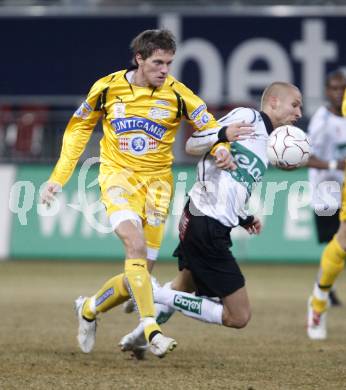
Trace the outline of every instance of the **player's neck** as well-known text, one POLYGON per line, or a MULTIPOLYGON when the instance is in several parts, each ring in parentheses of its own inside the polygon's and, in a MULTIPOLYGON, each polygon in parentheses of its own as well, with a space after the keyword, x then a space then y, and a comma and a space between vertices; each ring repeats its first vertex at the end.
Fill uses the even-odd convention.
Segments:
POLYGON ((328 109, 330 112, 337 116, 342 116, 342 114, 341 107, 329 106, 328 109))
POLYGON ((150 87, 149 83, 148 82, 141 72, 137 69, 134 72, 131 82, 133 85, 141 87, 150 87))

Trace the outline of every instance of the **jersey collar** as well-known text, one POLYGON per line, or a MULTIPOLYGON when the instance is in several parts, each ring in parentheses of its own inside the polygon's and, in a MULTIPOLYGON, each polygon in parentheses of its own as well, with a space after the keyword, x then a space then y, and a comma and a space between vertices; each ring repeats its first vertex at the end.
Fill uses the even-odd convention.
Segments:
POLYGON ((274 129, 273 125, 269 117, 265 112, 261 111, 260 110, 260 114, 264 122, 268 135, 271 134, 274 129))

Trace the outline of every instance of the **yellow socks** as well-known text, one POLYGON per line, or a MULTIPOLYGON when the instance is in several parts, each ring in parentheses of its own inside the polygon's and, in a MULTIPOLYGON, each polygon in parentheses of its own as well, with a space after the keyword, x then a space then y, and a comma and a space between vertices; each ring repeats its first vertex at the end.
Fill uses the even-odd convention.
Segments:
POLYGON ((340 245, 335 235, 332 240, 328 243, 324 250, 321 258, 320 269, 320 274, 318 282, 318 286, 315 286, 313 295, 312 306, 316 312, 321 313, 326 310, 327 306, 328 298, 328 294, 338 276, 343 270, 346 256, 346 252, 344 250, 340 245))
POLYGON ((83 307, 82 315, 87 319, 91 320, 95 319, 97 314, 100 312, 105 312, 114 307, 124 302, 129 298, 129 294, 127 290, 124 285, 123 280, 124 274, 121 274, 114 277, 107 281, 99 291, 93 296, 87 299, 83 307))
POLYGON ((99 312, 105 312, 114 307, 122 303, 131 296, 134 300, 136 306, 141 320, 144 326, 144 332, 147 340, 150 341, 154 335, 161 331, 155 319, 155 311, 150 274, 147 269, 147 261, 144 259, 127 259, 125 262, 125 273, 118 275, 107 281, 99 291, 93 296, 87 299, 83 307, 82 313, 83 317, 90 321, 94 320, 99 312))
POLYGON ((321 262, 321 274, 319 280, 319 285, 322 289, 326 289, 330 290, 335 281, 338 276, 343 270, 346 256, 346 252, 344 250, 340 245, 335 236, 333 238, 326 247, 322 255, 321 262))
POLYGON ((155 320, 155 311, 150 274, 147 269, 147 263, 145 259, 127 259, 125 262, 125 276, 130 294, 134 300, 140 317, 143 322, 145 335, 148 341, 152 338, 151 334, 156 333, 161 331, 155 320))

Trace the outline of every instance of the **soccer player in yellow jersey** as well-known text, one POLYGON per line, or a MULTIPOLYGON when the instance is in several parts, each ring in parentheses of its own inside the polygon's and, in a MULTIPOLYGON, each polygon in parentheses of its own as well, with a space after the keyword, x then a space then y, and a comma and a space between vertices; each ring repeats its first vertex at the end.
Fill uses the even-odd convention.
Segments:
MULTIPOLYGON (((327 338, 327 325, 326 320, 328 305, 328 295, 335 281, 344 268, 346 256, 346 187, 344 182, 342 194, 342 200, 339 215, 340 224, 337 232, 329 242, 321 255, 319 276, 317 281, 314 286, 313 293, 308 302, 307 323, 307 333, 309 338, 313 340, 323 340, 327 338)), ((342 113, 346 118, 346 91, 345 89, 342 106, 342 113)))
MULTIPOLYGON (((41 201, 49 206, 55 195, 70 178, 98 120, 102 118, 104 135, 100 143, 100 167, 99 178, 101 196, 114 231, 124 244, 126 255, 124 273, 111 278, 91 297, 80 297, 74 302, 79 323, 78 340, 81 350, 87 354, 93 349, 96 335, 96 316, 122 303, 131 296, 134 301, 152 353, 161 357, 176 347, 176 340, 162 335, 160 328, 156 322, 151 283, 146 258, 154 260, 161 242, 173 188, 171 167, 173 160, 172 148, 180 123, 183 117, 197 130, 218 128, 215 118, 208 112, 205 103, 183 84, 167 73, 175 55, 176 45, 173 35, 168 30, 147 30, 135 37, 131 45, 133 54, 134 68, 113 73, 96 81, 85 100, 70 120, 65 131, 61 154, 43 193, 41 201)), ((217 131, 216 142, 226 141, 225 133, 234 135, 233 141, 252 133, 251 125, 239 123, 217 131)), ((230 153, 226 153, 216 163, 223 167, 230 163, 230 153)))

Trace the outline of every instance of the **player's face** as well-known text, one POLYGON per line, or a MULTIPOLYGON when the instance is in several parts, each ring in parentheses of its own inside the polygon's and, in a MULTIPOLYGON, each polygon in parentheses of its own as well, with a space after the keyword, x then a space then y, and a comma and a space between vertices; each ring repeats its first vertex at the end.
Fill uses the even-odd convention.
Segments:
POLYGON ((330 79, 329 84, 326 89, 326 95, 332 106, 336 111, 340 111, 342 103, 343 97, 344 92, 346 88, 346 79, 342 77, 337 77, 330 79))
POLYGON ((143 84, 147 86, 156 87, 161 87, 164 83, 168 75, 170 67, 174 57, 174 54, 170 51, 166 51, 159 49, 154 51, 152 55, 144 60, 139 56, 137 56, 138 67, 138 71, 141 76, 143 84))
POLYGON ((280 126, 281 125, 294 125, 302 116, 302 98, 301 94, 298 89, 294 88, 289 88, 282 93, 277 99, 276 114, 276 118, 280 126))

